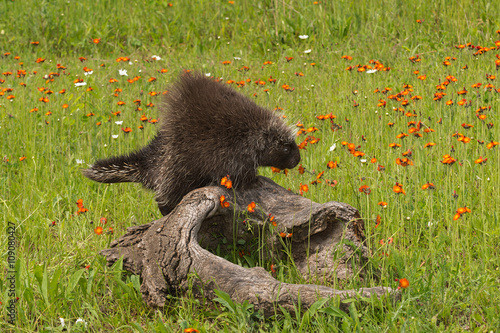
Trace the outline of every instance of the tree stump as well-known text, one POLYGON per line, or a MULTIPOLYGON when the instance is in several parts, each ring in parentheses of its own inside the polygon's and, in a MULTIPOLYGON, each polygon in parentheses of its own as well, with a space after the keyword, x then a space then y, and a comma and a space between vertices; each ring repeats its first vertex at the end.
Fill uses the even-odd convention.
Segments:
MULTIPOLYGON (((363 221, 355 208, 340 202, 317 203, 284 189, 268 178, 258 176, 258 182, 247 189, 235 191, 213 186, 197 189, 189 193, 170 214, 150 223, 129 228, 125 235, 111 243, 111 248, 101 251, 110 266, 123 256, 123 266, 127 270, 142 277, 141 291, 144 301, 152 307, 164 307, 168 294, 176 294, 189 288, 188 275, 193 272, 196 276, 193 290, 195 296, 215 298, 214 288, 228 293, 233 300, 240 302, 247 300, 266 315, 274 314, 279 305, 292 312, 300 301, 302 309, 306 309, 320 298, 338 297, 342 299, 360 296, 369 297, 374 294, 379 297, 394 291, 387 287, 364 288, 359 290, 338 290, 319 285, 281 283, 262 267, 244 268, 215 255, 205 248, 214 248, 221 239, 213 236, 222 233, 231 243, 234 236, 244 239, 254 237, 235 223, 235 215, 245 211, 249 203, 256 202, 256 212, 246 215, 245 223, 265 237, 266 258, 278 256, 283 252, 283 236, 288 235, 289 250, 297 268, 307 281, 320 278, 326 281, 334 279, 348 279, 359 270, 369 251, 364 244, 363 221), (229 208, 223 208, 220 201, 221 194, 232 204, 229 208), (269 215, 273 216, 277 227, 270 227, 269 215)), ((348 305, 341 303, 345 310, 348 305)))

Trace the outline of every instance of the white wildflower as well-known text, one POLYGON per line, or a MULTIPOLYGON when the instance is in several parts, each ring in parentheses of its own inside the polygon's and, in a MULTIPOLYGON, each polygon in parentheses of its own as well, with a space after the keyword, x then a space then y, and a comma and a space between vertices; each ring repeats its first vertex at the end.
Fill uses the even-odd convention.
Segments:
POLYGON ((123 121, 115 121, 115 124, 120 125, 122 125, 123 121))
POLYGON ((112 135, 113 140, 114 139, 117 139, 118 137, 118 135, 112 135))
POLYGON ((87 83, 85 82, 77 82, 76 84, 75 82, 75 87, 78 87, 87 85, 87 83))
POLYGON ((306 53, 311 53, 312 50, 310 49, 306 50, 303 52, 305 53, 308 54, 306 53))
POLYGON ((119 69, 119 75, 124 76, 128 76, 127 71, 126 69, 119 69))
POLYGON ((154 60, 158 60, 157 61, 162 59, 158 56, 157 55, 153 55, 151 58, 154 60))
POLYGON ((78 318, 75 323, 75 324, 82 323, 83 323, 86 328, 87 326, 87 322, 82 319, 83 318, 78 318))
POLYGON ((300 40, 301 39, 306 39, 310 37, 307 35, 299 35, 300 40))
POLYGON ((329 149, 329 151, 334 151, 336 148, 336 144, 334 143, 329 149))

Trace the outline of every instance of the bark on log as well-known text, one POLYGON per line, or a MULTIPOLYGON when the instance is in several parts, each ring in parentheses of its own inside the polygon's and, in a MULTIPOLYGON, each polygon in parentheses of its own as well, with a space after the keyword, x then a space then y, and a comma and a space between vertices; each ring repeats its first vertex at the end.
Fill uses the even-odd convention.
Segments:
POLYGON ((222 290, 230 295, 233 300, 240 302, 247 300, 267 315, 274 314, 279 305, 291 312, 300 301, 302 309, 306 309, 320 298, 331 297, 350 298, 359 295, 366 297, 374 294, 378 297, 392 292, 392 288, 380 287, 366 288, 359 290, 338 290, 319 285, 283 283, 275 279, 262 267, 244 268, 217 256, 204 248, 215 247, 217 240, 213 231, 223 233, 228 239, 249 237, 242 228, 235 228, 234 213, 245 211, 248 204, 253 201, 259 208, 245 221, 259 232, 268 229, 270 222, 263 219, 272 214, 278 225, 267 233, 266 243, 269 251, 264 254, 267 258, 280 255, 283 243, 278 233, 291 234, 291 251, 294 262, 298 269, 308 281, 346 279, 357 274, 368 251, 364 244, 363 223, 358 211, 347 204, 336 202, 318 204, 286 190, 267 178, 259 176, 259 181, 253 187, 237 192, 214 186, 197 189, 189 193, 170 214, 148 224, 129 228, 125 235, 111 243, 111 248, 101 251, 110 266, 123 256, 123 268, 142 277, 141 291, 143 298, 149 306, 164 307, 168 295, 184 291, 189 287, 188 274, 195 273, 193 293, 211 299, 215 297, 214 289, 222 290), (230 208, 222 208, 220 202, 221 194, 232 204, 230 208))

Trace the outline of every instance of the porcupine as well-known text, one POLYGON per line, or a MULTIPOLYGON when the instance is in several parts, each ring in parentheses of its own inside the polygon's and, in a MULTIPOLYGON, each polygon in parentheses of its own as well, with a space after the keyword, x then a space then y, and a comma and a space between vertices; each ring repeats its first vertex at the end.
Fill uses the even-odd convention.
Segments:
POLYGON ((88 169, 81 170, 86 177, 102 183, 137 182, 154 191, 157 203, 162 214, 167 215, 181 200, 185 194, 197 188, 218 184, 223 176, 228 175, 236 188, 242 188, 257 181, 257 166, 271 166, 281 169, 294 168, 300 162, 300 155, 293 131, 278 114, 260 106, 228 85, 208 78, 200 74, 186 74, 182 75, 165 96, 159 130, 154 139, 146 146, 139 150, 126 155, 99 160, 88 169))

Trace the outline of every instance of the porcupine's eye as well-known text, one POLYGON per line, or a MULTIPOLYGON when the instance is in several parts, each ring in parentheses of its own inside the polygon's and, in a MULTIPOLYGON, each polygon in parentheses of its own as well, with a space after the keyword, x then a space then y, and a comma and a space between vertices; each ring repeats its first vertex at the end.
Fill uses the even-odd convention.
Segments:
POLYGON ((290 146, 289 144, 285 144, 283 147, 283 153, 287 154, 290 153, 290 146))

